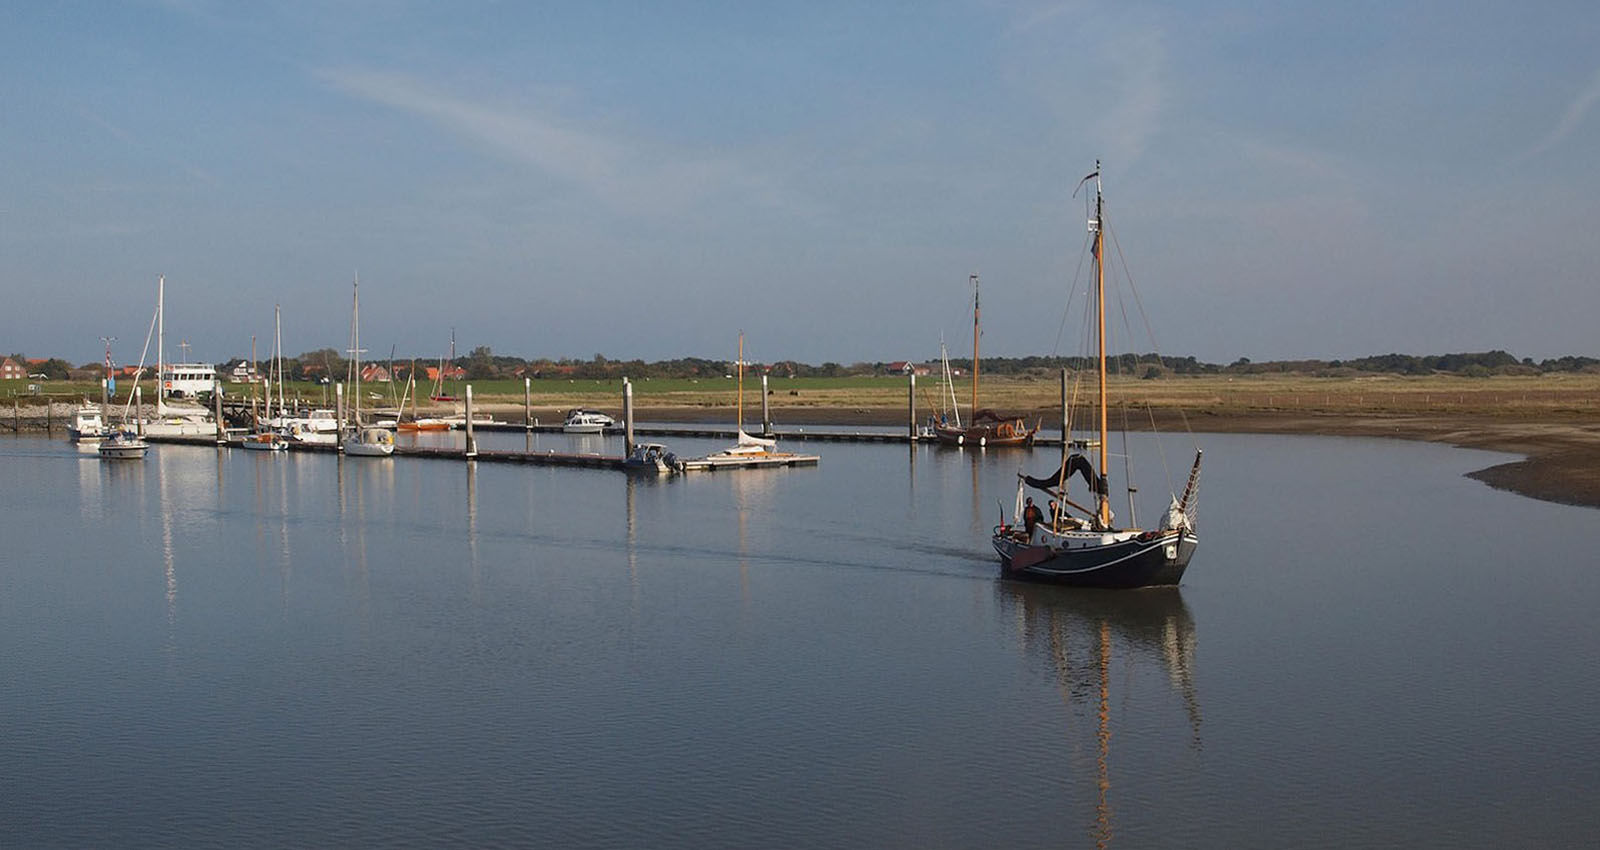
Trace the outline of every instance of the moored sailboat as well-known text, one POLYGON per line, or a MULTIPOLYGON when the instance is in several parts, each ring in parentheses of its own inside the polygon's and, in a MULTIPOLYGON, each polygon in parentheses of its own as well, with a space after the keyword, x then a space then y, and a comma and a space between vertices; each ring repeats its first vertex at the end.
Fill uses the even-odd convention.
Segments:
POLYGON ((361 352, 359 336, 359 281, 353 287, 352 329, 351 335, 352 418, 355 432, 343 439, 342 447, 345 454, 355 456, 387 457, 394 453, 394 434, 389 429, 373 425, 363 425, 361 416, 360 357, 361 352))
POLYGON ((280 419, 284 412, 283 374, 281 348, 281 313, 279 305, 275 305, 275 329, 273 350, 264 389, 265 399, 265 420, 267 427, 261 427, 262 422, 258 420, 256 431, 244 437, 241 444, 245 449, 260 451, 286 451, 289 442, 286 435, 273 427, 273 390, 276 386, 278 394, 277 408, 280 419))
POLYGON ((974 318, 972 376, 972 412, 966 425, 961 425, 957 413, 954 422, 940 422, 934 426, 934 434, 941 443, 947 445, 981 447, 1031 446, 1039 426, 1029 429, 1022 418, 1004 416, 991 409, 978 407, 980 317, 978 276, 974 274, 969 277, 974 292, 973 311, 974 318))
MULTIPOLYGON (((1108 386, 1105 329, 1104 205, 1098 161, 1095 170, 1078 185, 1095 180, 1094 208, 1090 221, 1096 317, 1095 356, 1098 393, 1098 466, 1082 454, 1070 453, 1064 445, 1060 467, 1040 479, 1019 474, 1014 519, 995 528, 991 543, 1001 560, 1002 575, 1079 586, 1128 588, 1179 583, 1198 544, 1193 514, 1202 456, 1198 448, 1181 496, 1175 495, 1157 528, 1117 527, 1111 510, 1108 475, 1108 386), (1031 505, 1023 509, 1024 491, 1028 486, 1043 491, 1054 499, 1055 510, 1049 517, 1031 505), (1068 484, 1078 474, 1087 482, 1092 504, 1082 505, 1072 500, 1068 484)), ((1131 511, 1133 487, 1128 487, 1131 511)))

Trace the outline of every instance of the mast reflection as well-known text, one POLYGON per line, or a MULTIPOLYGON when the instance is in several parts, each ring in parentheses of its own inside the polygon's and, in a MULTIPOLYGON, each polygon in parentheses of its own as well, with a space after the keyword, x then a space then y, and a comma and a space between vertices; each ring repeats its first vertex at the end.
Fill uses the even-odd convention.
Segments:
POLYGON ((1015 620, 1021 652, 1044 662, 1054 674, 1063 699, 1072 715, 1094 712, 1096 818, 1091 833, 1097 847, 1109 847, 1114 834, 1111 771, 1113 765, 1111 699, 1113 657, 1120 655, 1125 669, 1153 660, 1160 664, 1168 684, 1181 702, 1190 728, 1190 747, 1201 748, 1201 713, 1194 679, 1195 623, 1177 588, 1155 588, 1133 591, 1091 591, 1002 580, 995 585, 1000 608, 1015 620))

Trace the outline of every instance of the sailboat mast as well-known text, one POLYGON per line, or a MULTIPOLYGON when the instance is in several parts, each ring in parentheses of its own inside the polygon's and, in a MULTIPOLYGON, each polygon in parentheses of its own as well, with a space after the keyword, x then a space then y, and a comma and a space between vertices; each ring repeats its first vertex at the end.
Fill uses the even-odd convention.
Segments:
POLYGON ((973 274, 968 277, 974 289, 974 321, 973 344, 972 381, 972 415, 975 419, 978 406, 979 356, 979 344, 980 330, 979 279, 977 274, 973 274))
POLYGON ((351 335, 352 345, 351 351, 353 367, 352 371, 353 405, 353 419, 355 427, 359 429, 361 425, 360 412, 360 379, 361 375, 359 335, 359 279, 357 275, 353 285, 352 333, 351 335))
POLYGON ((275 318, 274 367, 277 376, 278 406, 280 417, 284 415, 285 407, 285 398, 283 388, 283 374, 281 340, 281 306, 275 304, 275 318))
MULTIPOLYGON (((1094 228, 1094 260, 1096 276, 1098 389, 1099 393, 1099 475, 1104 481, 1108 463, 1108 398, 1106 358, 1103 198, 1101 190, 1100 164, 1097 159, 1095 171, 1096 189, 1094 228)), ((1109 496, 1104 487, 1097 487, 1097 515, 1102 526, 1109 527, 1110 523, 1109 496)))
POLYGON ((738 338, 738 357, 736 365, 738 378, 737 382, 736 427, 739 433, 743 434, 742 423, 742 386, 743 364, 743 334, 741 329, 738 338))
POLYGON ((165 417, 165 407, 164 400, 165 396, 164 381, 165 364, 164 357, 164 274, 158 277, 158 303, 156 316, 157 326, 157 339, 158 345, 156 393, 157 401, 157 417, 165 417))

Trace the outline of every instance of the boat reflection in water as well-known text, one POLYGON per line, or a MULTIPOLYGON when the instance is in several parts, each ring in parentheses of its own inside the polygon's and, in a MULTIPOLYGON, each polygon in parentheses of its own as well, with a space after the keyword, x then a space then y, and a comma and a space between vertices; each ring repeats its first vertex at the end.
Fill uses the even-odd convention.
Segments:
MULTIPOLYGON (((1113 809, 1110 798, 1112 766, 1112 659, 1120 659, 1115 679, 1120 687, 1132 687, 1133 671, 1153 661, 1158 664, 1188 719, 1190 748, 1200 749, 1201 712, 1194 681, 1195 623, 1177 588, 1154 588, 1132 591, 1100 591, 1004 581, 995 584, 1000 607, 1016 621, 1021 651, 1030 658, 1036 657, 1050 668, 1072 717, 1094 711, 1095 771, 1095 820, 1091 833, 1097 847, 1109 847, 1113 836, 1113 809)), ((1127 704, 1130 694, 1120 694, 1118 706, 1127 704)), ((1142 715, 1118 711, 1121 718, 1142 715)))

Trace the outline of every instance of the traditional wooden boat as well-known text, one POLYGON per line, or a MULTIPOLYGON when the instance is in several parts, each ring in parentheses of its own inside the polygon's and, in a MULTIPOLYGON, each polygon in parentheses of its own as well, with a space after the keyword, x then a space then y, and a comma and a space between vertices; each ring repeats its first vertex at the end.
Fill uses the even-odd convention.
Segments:
MULTIPOLYGON (((1194 515, 1201 459, 1198 448, 1181 496, 1175 495, 1156 529, 1116 525, 1111 508, 1108 475, 1108 391, 1105 331, 1104 206, 1098 161, 1095 172, 1080 181, 1079 189, 1091 179, 1095 181, 1095 200, 1088 227, 1093 235, 1092 248, 1098 400, 1098 464, 1064 446, 1059 467, 1043 477, 1019 475, 1013 521, 996 526, 991 538, 1004 576, 1079 586, 1125 588, 1179 584, 1197 546, 1194 515), (1030 503, 1024 508, 1024 489, 1031 487, 1052 496, 1053 510, 1047 515, 1030 503), (1073 476, 1081 476, 1088 486, 1090 505, 1084 506, 1073 500, 1068 486, 1073 476)), ((1135 486, 1126 481, 1131 519, 1135 486)))
POLYGON ((1031 430, 1022 418, 1002 416, 991 409, 978 407, 980 318, 979 278, 974 274, 969 277, 974 293, 974 317, 972 379, 972 413, 966 425, 960 425, 958 413, 955 422, 940 422, 933 425, 933 434, 943 445, 985 448, 990 447, 1031 446, 1038 431, 1038 423, 1031 430))

